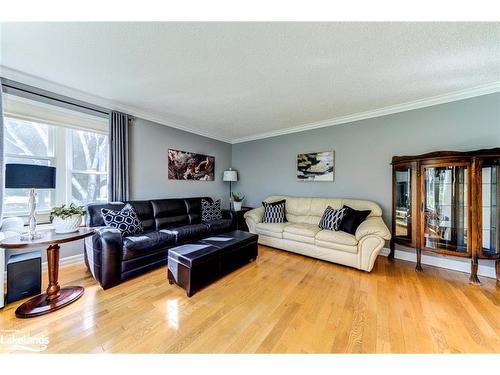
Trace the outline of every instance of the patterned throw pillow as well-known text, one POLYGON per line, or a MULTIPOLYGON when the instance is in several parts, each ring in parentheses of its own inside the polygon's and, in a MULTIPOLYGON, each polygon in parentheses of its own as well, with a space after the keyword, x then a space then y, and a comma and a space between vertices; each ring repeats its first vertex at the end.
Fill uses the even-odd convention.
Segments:
POLYGON ((263 223, 281 223, 286 222, 285 210, 285 206, 286 200, 280 200, 282 201, 272 202, 273 203, 262 202, 264 209, 263 223))
POLYGON ((321 219, 318 226, 322 229, 325 229, 338 231, 343 218, 347 210, 344 208, 339 209, 335 209, 330 206, 328 206, 325 210, 321 219))
POLYGON ((214 221, 222 219, 221 203, 220 199, 215 201, 212 203, 206 200, 202 199, 201 204, 202 202, 202 220, 203 222, 207 222, 214 221))
POLYGON ((106 225, 120 230, 123 236, 134 234, 142 233, 143 231, 142 223, 140 221, 134 209, 130 204, 126 204, 120 211, 116 211, 104 208, 101 209, 101 213, 104 221, 106 225))

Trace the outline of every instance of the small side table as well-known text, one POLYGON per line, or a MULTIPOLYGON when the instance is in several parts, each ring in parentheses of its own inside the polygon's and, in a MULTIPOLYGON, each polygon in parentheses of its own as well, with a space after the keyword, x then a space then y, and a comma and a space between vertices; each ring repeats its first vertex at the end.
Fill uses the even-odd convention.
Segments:
POLYGON ((93 235, 96 231, 91 228, 82 228, 75 232, 66 234, 56 234, 54 230, 48 230, 43 233, 42 237, 38 239, 22 241, 19 235, 12 236, 5 239, 0 242, 0 247, 4 249, 12 249, 17 250, 36 247, 47 246, 48 275, 49 283, 46 292, 32 298, 22 304, 17 308, 15 313, 17 318, 29 318, 47 314, 57 310, 72 303, 82 296, 84 292, 84 288, 80 286, 70 286, 61 288, 58 282, 59 262, 59 244, 75 241, 93 235))
POLYGON ((241 207, 243 208, 239 211, 233 211, 236 217, 236 225, 235 230, 249 231, 248 227, 244 218, 244 214, 249 211, 253 209, 252 207, 241 207))

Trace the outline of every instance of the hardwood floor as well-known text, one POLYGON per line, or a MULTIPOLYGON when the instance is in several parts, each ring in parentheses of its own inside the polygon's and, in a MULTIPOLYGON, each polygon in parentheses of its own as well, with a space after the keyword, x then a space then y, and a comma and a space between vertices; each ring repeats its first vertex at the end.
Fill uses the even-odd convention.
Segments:
MULTIPOLYGON (((372 274, 261 246, 257 260, 188 298, 180 288, 168 284, 165 268, 159 269, 106 291, 97 286, 83 264, 63 269, 60 276, 61 285, 82 285, 86 288, 84 296, 72 305, 46 316, 22 320, 14 317, 14 312, 19 303, 9 305, 0 312, 0 329, 15 330, 17 335, 46 336, 49 341, 45 353, 272 353, 455 353, 500 352, 500 288, 493 279, 481 278, 483 285, 479 287, 468 284, 468 274, 426 266, 423 273, 415 273, 413 263, 379 257, 372 274)), ((15 352, 21 349, 0 343, 0 352, 15 352)))

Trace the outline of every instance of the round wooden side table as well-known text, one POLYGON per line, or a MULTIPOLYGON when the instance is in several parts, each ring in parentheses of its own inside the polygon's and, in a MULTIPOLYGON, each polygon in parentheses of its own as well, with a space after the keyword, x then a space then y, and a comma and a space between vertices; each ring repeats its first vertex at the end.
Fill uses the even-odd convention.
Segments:
POLYGON ((47 246, 48 277, 49 283, 46 292, 32 298, 22 304, 17 308, 15 313, 17 318, 29 318, 47 314, 57 310, 72 303, 82 296, 84 292, 84 288, 80 286, 69 286, 61 288, 58 282, 59 260, 59 256, 60 244, 71 242, 85 238, 94 234, 95 230, 91 228, 80 228, 78 231, 66 234, 56 234, 54 230, 42 231, 42 237, 34 240, 21 240, 19 235, 15 235, 4 239, 0 243, 1 248, 13 250, 14 249, 18 250, 36 247, 47 246))

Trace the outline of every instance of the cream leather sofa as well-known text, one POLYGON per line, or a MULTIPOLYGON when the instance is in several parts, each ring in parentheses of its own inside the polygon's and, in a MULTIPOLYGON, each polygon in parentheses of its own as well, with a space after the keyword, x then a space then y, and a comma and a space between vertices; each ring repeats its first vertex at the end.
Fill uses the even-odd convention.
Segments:
POLYGON ((286 199, 285 207, 287 222, 283 223, 262 223, 264 208, 259 207, 247 212, 244 216, 250 232, 258 234, 260 244, 273 247, 340 264, 371 272, 375 261, 386 241, 392 237, 382 218, 382 210, 375 202, 361 200, 299 197, 285 196, 270 196, 264 201, 271 202, 286 199), (344 204, 358 210, 372 210, 367 218, 358 228, 354 235, 341 231, 322 230, 318 226, 319 222, 326 207, 341 208, 344 204))

